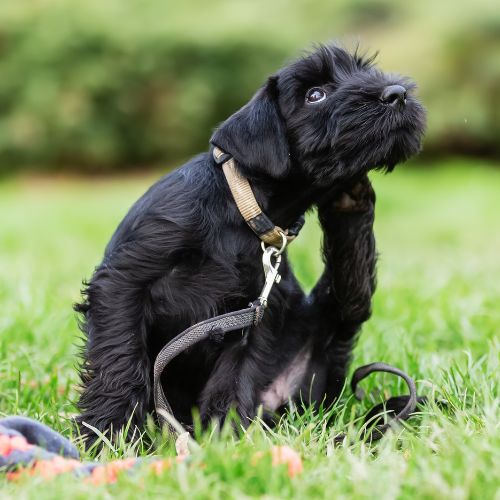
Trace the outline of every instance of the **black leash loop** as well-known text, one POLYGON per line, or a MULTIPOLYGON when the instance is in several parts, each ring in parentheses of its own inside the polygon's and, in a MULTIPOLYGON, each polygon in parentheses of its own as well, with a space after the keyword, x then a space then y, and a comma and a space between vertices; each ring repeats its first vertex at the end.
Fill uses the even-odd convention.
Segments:
MULTIPOLYGON (((380 440, 387 431, 395 426, 398 421, 403 421, 408 420, 415 411, 417 404, 425 401, 425 398, 418 397, 414 380, 403 371, 397 368, 382 362, 377 362, 362 366, 356 369, 351 380, 351 389, 357 399, 362 400, 365 395, 364 391, 357 385, 363 380, 371 374, 383 372, 392 374, 401 378, 405 381, 409 391, 409 395, 391 398, 371 410, 365 419, 365 426, 382 414, 385 407, 390 405, 391 402, 405 402, 405 406, 386 423, 382 424, 378 424, 365 431, 365 436, 370 441, 375 441, 380 440)), ((341 434, 335 437, 334 441, 336 445, 342 444, 347 434, 341 434)))
POLYGON ((409 394, 408 401, 404 408, 393 418, 396 420, 407 420, 415 410, 417 402, 417 397, 416 386, 414 380, 401 370, 397 368, 382 362, 376 362, 357 368, 354 373, 351 380, 351 389, 357 399, 362 400, 365 395, 364 390, 357 386, 361 381, 373 373, 382 372, 390 373, 400 377, 406 382, 409 390, 409 394))

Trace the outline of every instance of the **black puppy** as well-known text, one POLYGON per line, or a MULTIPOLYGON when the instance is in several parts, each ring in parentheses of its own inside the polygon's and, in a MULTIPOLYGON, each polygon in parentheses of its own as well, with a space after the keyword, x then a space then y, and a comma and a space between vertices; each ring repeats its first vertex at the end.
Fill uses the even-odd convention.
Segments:
MULTIPOLYGON (((246 425, 261 405, 274 412, 290 399, 304 398, 312 403, 332 402, 341 392, 355 335, 369 316, 375 283, 375 247, 373 226, 375 196, 366 174, 372 168, 390 169, 419 151, 424 126, 424 110, 411 93, 415 86, 402 77, 384 74, 369 60, 334 46, 321 46, 318 50, 275 73, 249 103, 224 122, 214 133, 210 141, 234 158, 240 173, 250 181, 259 205, 274 223, 285 229, 310 207, 317 206, 323 231, 324 272, 309 297, 303 293, 285 257, 280 269, 282 281, 273 288, 264 320, 242 341, 239 335, 228 335, 223 342, 204 341, 177 357, 166 369, 161 381, 177 419, 189 426, 193 407, 199 407, 202 423, 223 419, 232 406, 246 425)), ((190 325, 213 316, 246 307, 258 295, 263 284, 260 242, 241 217, 220 167, 210 152, 199 155, 155 184, 130 210, 107 246, 104 257, 85 290, 85 301, 75 308, 83 314, 82 327, 86 337, 81 374, 80 423, 85 422, 102 431, 120 429, 130 418, 138 426, 152 409, 152 364, 162 346, 190 325)))

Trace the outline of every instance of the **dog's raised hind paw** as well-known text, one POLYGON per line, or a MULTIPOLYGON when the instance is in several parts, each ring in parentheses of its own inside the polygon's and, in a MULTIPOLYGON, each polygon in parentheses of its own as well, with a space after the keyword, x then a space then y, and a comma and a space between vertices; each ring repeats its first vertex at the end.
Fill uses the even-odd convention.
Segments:
POLYGON ((353 186, 350 190, 342 192, 334 203, 335 210, 341 212, 365 212, 373 207, 375 200, 375 193, 369 180, 365 178, 353 186))

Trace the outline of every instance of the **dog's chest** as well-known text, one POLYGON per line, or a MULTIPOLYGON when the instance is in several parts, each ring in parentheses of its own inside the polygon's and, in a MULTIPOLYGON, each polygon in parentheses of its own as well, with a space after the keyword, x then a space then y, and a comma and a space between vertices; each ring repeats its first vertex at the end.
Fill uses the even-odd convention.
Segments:
POLYGON ((295 357, 265 390, 260 394, 260 402, 266 410, 274 412, 281 406, 287 403, 297 392, 308 370, 309 363, 311 356, 310 348, 306 345, 295 357))

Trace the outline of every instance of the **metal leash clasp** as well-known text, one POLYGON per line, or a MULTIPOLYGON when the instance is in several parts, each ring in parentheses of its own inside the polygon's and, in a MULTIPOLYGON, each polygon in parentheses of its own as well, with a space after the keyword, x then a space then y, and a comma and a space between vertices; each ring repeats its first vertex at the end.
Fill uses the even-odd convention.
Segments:
POLYGON ((281 276, 278 271, 281 261, 281 255, 285 248, 287 243, 287 238, 282 232, 283 240, 282 247, 279 249, 274 246, 266 246, 262 243, 263 254, 262 261, 265 279, 265 282, 261 292, 258 298, 263 307, 267 307, 267 300, 274 284, 280 282, 281 276))

